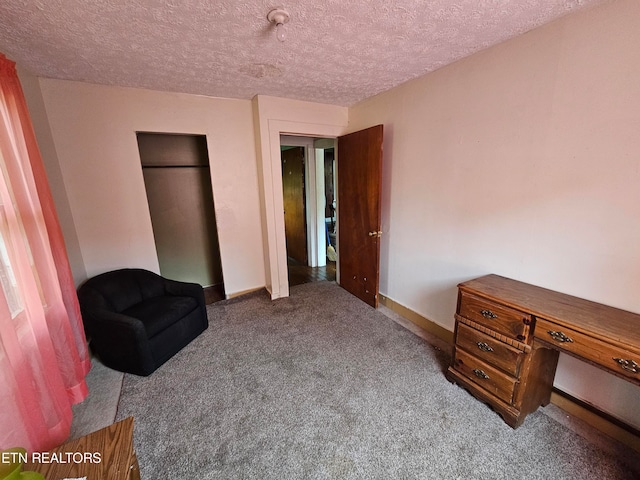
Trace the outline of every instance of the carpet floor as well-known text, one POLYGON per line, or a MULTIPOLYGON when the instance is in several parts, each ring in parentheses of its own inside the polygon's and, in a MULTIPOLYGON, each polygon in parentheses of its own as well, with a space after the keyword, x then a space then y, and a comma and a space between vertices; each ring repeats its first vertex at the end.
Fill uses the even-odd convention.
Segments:
POLYGON ((531 479, 636 479, 639 475, 618 456, 602 450, 539 411, 529 416, 521 427, 513 431, 494 411, 445 378, 448 356, 340 288, 333 282, 319 282, 293 287, 289 298, 272 301, 262 292, 209 305, 210 328, 148 378, 125 374, 116 418, 135 417, 135 444, 143 480, 178 478, 217 479, 531 479))

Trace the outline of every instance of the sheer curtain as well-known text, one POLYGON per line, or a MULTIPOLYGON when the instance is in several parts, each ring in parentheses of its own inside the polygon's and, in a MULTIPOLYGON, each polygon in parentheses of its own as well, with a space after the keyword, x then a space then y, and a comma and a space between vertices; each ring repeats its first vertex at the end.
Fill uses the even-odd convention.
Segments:
POLYGON ((72 419, 71 404, 81 402, 88 394, 85 380, 90 364, 75 288, 59 224, 22 90, 13 63, 0 54, 0 363, 0 449, 19 445, 31 451, 48 449, 65 441, 69 433, 72 419))

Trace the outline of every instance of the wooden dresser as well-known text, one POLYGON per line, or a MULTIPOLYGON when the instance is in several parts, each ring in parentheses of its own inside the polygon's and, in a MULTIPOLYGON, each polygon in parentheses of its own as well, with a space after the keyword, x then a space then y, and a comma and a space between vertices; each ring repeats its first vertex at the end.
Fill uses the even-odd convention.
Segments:
POLYGON ((640 386, 640 315, 495 275, 488 275, 458 285, 458 301, 456 314, 455 339, 452 363, 447 372, 447 378, 466 388, 477 398, 489 404, 512 427, 520 426, 527 414, 549 403, 559 352, 570 354, 640 386))

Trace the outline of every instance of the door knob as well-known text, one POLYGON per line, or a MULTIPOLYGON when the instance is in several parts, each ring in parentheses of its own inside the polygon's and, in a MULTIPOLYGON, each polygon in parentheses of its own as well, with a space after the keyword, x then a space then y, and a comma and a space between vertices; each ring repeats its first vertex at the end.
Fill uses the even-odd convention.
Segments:
POLYGON ((376 236, 374 237, 380 238, 383 232, 381 231, 373 231, 368 233, 368 236, 372 237, 376 236))

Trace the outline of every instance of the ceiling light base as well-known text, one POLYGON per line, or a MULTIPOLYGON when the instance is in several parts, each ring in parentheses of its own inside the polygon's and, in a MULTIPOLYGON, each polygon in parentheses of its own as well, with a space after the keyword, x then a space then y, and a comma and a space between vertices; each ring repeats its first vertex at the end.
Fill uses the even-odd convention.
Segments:
POLYGON ((278 8, 272 10, 268 13, 267 18, 270 22, 275 23, 276 25, 280 24, 285 25, 290 19, 290 15, 287 11, 283 9, 278 8))

